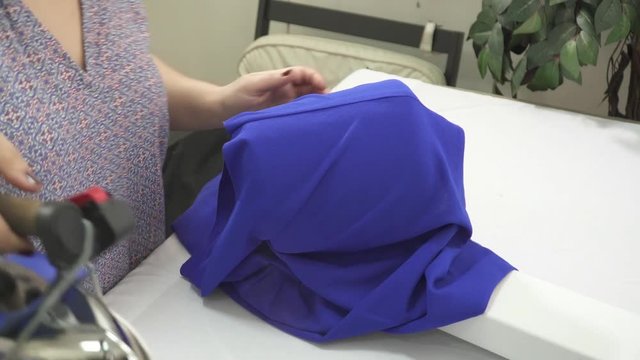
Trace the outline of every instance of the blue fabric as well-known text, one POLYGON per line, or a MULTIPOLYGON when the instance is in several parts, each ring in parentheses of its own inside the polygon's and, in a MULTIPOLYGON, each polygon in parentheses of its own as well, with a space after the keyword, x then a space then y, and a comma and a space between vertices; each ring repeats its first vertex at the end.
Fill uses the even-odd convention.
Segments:
MULTIPOLYGON (((14 264, 25 268, 33 272, 50 285, 55 281, 58 275, 58 271, 51 263, 45 254, 40 252, 36 252, 31 255, 9 254, 3 255, 3 259, 14 264)), ((13 311, 0 312, 0 335, 5 335, 12 331, 22 328, 35 313, 45 297, 39 297, 23 308, 13 311)), ((77 301, 78 294, 78 290, 74 288, 70 288, 63 296, 62 301, 64 304, 72 308, 77 301)), ((80 281, 88 275, 87 269, 81 268, 78 272, 76 281, 80 281)), ((80 317, 76 314, 79 319, 80 317)))
POLYGON ((35 273, 48 283, 52 283, 57 275, 57 270, 50 262, 44 253, 39 252, 35 252, 31 255, 9 254, 4 255, 4 259, 11 262, 28 269, 35 273))
POLYGON ((385 81, 327 95, 309 95, 288 104, 261 111, 241 114, 227 121, 225 125, 232 138, 223 149, 225 164, 222 174, 206 185, 191 208, 176 221, 173 228, 191 255, 180 272, 195 285, 204 297, 220 286, 237 302, 267 322, 295 336, 314 341, 329 341, 377 331, 400 333, 415 332, 438 327, 482 314, 494 288, 513 267, 489 250, 471 241, 471 225, 465 206, 462 171, 463 167, 464 137, 462 129, 424 107, 405 85, 397 81, 385 81))
MULTIPOLYGON (((48 283, 51 283, 55 278, 57 271, 49 261, 44 254, 38 252, 28 256, 16 254, 11 254, 3 255, 3 258, 7 261, 29 269, 42 278, 48 283)), ((23 308, 14 311, 4 312, 0 312, 0 335, 4 335, 18 327, 22 326, 35 314, 42 301, 42 297, 33 301, 23 308)))

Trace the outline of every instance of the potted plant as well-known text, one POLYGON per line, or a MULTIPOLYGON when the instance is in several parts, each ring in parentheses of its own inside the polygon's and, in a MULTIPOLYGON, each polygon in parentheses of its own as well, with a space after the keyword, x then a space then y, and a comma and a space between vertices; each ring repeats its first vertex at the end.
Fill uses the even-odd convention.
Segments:
POLYGON ((561 85, 565 79, 581 83, 581 66, 596 65, 600 46, 613 43, 617 44, 607 66, 607 84, 605 96, 609 103, 609 115, 623 117, 640 121, 640 0, 483 0, 482 9, 469 31, 469 37, 472 41, 480 73, 483 78, 490 73, 494 81, 494 91, 499 92, 498 84, 510 84, 512 97, 516 97, 519 89, 525 85, 533 91, 554 89, 561 85), (618 109, 619 93, 625 70, 630 67, 629 89, 626 108, 624 113, 618 109))

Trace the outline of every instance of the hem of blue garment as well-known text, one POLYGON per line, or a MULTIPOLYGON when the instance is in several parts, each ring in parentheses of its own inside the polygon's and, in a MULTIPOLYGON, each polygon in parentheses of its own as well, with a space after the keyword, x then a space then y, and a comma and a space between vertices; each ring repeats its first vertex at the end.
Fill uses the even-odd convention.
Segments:
POLYGON ((268 317, 249 303, 229 284, 224 282, 219 286, 229 297, 246 310, 275 328, 280 330, 288 334, 309 341, 320 343, 326 343, 359 336, 363 336, 379 332, 384 332, 392 334, 410 334, 428 331, 463 321, 484 314, 495 289, 506 277, 510 272, 519 271, 494 253, 490 252, 498 261, 491 261, 492 267, 486 271, 494 274, 493 280, 488 283, 486 288, 492 290, 487 293, 483 294, 481 300, 482 304, 482 311, 468 318, 456 321, 433 325, 429 324, 425 324, 425 318, 429 316, 428 314, 408 323, 386 329, 375 330, 341 337, 331 337, 331 331, 322 334, 293 327, 282 322, 274 320, 268 317), (424 324, 418 329, 414 328, 414 324, 421 322, 424 324))

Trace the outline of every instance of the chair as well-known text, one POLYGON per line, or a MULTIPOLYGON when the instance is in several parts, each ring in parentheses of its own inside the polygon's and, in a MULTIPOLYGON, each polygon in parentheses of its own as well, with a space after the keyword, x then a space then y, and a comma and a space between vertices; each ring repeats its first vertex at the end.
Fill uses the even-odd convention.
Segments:
MULTIPOLYGON (((425 30, 423 26, 363 15, 278 0, 260 0, 257 19, 255 37, 257 39, 268 34, 271 21, 275 21, 329 31, 418 48, 421 44, 425 30)), ((448 85, 455 86, 457 79, 465 33, 434 28, 431 50, 435 52, 447 54, 447 58, 444 76, 448 85)))

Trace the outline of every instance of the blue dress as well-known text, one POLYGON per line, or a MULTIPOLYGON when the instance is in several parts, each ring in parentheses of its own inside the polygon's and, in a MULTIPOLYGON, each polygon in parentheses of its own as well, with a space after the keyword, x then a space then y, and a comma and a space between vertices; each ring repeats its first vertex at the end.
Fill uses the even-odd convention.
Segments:
POLYGON ((276 327, 301 338, 322 342, 378 331, 398 333, 416 332, 443 326, 483 313, 494 288, 513 267, 494 253, 470 240, 472 228, 465 206, 463 175, 464 134, 462 129, 426 108, 403 83, 391 80, 326 95, 310 95, 278 107, 239 115, 224 124, 232 138, 223 149, 225 164, 222 174, 206 185, 191 208, 176 221, 174 229, 192 257, 181 268, 182 274, 206 296, 219 286, 245 308, 276 327))

